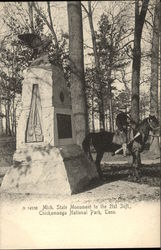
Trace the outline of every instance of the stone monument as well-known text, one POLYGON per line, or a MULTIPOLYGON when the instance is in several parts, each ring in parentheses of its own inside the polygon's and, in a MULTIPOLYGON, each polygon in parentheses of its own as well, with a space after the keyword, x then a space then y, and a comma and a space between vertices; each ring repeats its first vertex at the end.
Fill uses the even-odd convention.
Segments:
POLYGON ((48 57, 43 55, 36 59, 32 65, 25 71, 24 76, 22 92, 22 109, 20 117, 18 121, 16 144, 16 151, 13 158, 13 165, 4 178, 2 184, 2 190, 7 192, 22 193, 59 194, 73 194, 84 190, 85 186, 89 184, 91 180, 98 177, 97 171, 94 163, 91 163, 84 154, 80 146, 76 145, 75 140, 75 131, 70 98, 69 91, 66 84, 62 70, 49 62, 48 57))

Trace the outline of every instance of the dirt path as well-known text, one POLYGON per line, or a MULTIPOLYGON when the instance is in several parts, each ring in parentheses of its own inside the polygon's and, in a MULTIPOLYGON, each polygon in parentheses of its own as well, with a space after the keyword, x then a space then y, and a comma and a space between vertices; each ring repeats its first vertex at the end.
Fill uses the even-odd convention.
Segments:
MULTIPOLYGON (((83 193, 71 196, 70 199, 82 200, 87 201, 93 200, 101 202, 106 200, 113 201, 118 201, 125 200, 129 202, 137 201, 141 201, 154 200, 158 201, 160 197, 160 160, 158 155, 149 155, 149 152, 145 152, 141 156, 142 161, 143 165, 140 171, 140 179, 137 180, 132 177, 130 164, 131 158, 130 156, 124 157, 121 155, 117 155, 112 157, 110 154, 105 153, 102 162, 102 168, 104 175, 104 181, 101 181, 90 186, 87 191, 83 192, 83 193)), ((0 162, 0 185, 7 170, 12 165, 11 159, 13 155, 15 148, 15 138, 1 138, 0 143, 0 162), (4 159, 6 163, 9 158, 8 163, 3 165, 3 159, 1 158, 6 158, 8 153, 8 158, 4 159)), ((38 196, 30 195, 28 196, 24 195, 16 195, 5 194, 1 193, 1 199, 5 201, 6 200, 15 200, 38 199, 42 196, 38 196)))
MULTIPOLYGON (((103 202, 107 200, 110 201, 125 201, 129 202, 148 201, 154 201, 154 200, 158 201, 160 198, 160 164, 158 160, 153 161, 148 160, 148 165, 146 161, 140 169, 140 179, 135 179, 132 174, 132 170, 130 165, 126 162, 108 162, 102 164, 102 168, 104 177, 103 181, 97 181, 97 183, 92 183, 87 189, 87 190, 81 193, 66 198, 72 200, 88 201, 103 202)), ((2 193, 0 188, 1 200, 9 200, 14 201, 28 200, 38 199, 42 197, 38 195, 10 194, 2 193)), ((1 182, 6 171, 6 167, 1 168, 1 182)), ((57 199, 57 197, 49 196, 43 198, 52 198, 57 199)))
MULTIPOLYGON (((24 249, 70 248, 89 248, 134 247, 160 247, 160 164, 158 159, 146 160, 140 170, 140 180, 135 180, 131 174, 131 169, 129 163, 122 158, 118 158, 111 162, 106 160, 102 164, 102 168, 104 176, 104 180, 96 183, 92 183, 84 192, 70 196, 62 196, 27 194, 10 194, 1 192, 0 187, 0 233, 1 231, 0 246, 1 249, 24 249)), ((5 173, 6 169, 4 166, 1 171, 5 173)))
POLYGON ((37 200, 42 199, 55 199, 60 198, 58 199, 64 200, 90 202, 103 202, 107 201, 111 202, 115 201, 117 202, 124 201, 128 202, 149 201, 159 201, 160 197, 160 189, 158 177, 153 177, 143 176, 138 182, 134 182, 131 176, 125 174, 121 175, 121 171, 125 172, 125 170, 120 170, 116 175, 116 168, 112 175, 112 170, 107 170, 111 173, 104 181, 100 181, 89 186, 87 190, 84 192, 70 196, 64 196, 60 197, 45 195, 47 196, 41 195, 37 195, 27 194, 29 195, 21 194, 13 194, 1 193, 1 201, 13 201, 19 202, 28 200, 29 201, 37 200))

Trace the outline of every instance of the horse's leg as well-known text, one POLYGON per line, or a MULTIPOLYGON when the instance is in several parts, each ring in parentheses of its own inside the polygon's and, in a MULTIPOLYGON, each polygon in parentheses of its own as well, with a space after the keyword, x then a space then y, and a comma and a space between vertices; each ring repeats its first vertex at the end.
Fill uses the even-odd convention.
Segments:
POLYGON ((136 153, 136 165, 137 169, 136 169, 138 173, 138 178, 139 176, 139 172, 141 164, 140 150, 139 152, 139 149, 136 153))
POLYGON ((96 165, 97 171, 101 179, 103 175, 100 164, 103 156, 104 152, 97 152, 96 160, 95 164, 96 162, 96 165))
POLYGON ((135 152, 132 152, 132 173, 134 176, 134 172, 136 161, 136 159, 135 152))
POLYGON ((90 149, 89 150, 87 153, 87 157, 89 158, 89 160, 93 161, 93 159, 90 149))
POLYGON ((122 138, 123 144, 122 142, 123 156, 126 157, 127 145, 127 133, 126 129, 124 130, 120 133, 122 138))
POLYGON ((123 156, 126 157, 127 149, 127 143, 123 143, 122 145, 123 151, 123 156))
POLYGON ((139 167, 141 164, 140 154, 139 150, 135 150, 137 151, 133 152, 133 169, 134 173, 133 171, 135 177, 138 178, 139 176, 139 172, 138 171, 139 167))

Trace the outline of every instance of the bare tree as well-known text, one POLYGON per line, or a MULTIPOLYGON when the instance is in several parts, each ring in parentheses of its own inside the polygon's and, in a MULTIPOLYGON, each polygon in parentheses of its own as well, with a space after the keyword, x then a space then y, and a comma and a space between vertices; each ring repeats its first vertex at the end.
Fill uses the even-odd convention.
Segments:
MULTIPOLYGON (((154 14, 153 34, 152 39, 152 46, 151 65, 151 77, 150 96, 150 111, 151 115, 155 115, 159 120, 158 98, 158 90, 159 70, 159 10, 160 12, 159 7, 160 1, 158 0, 156 0, 154 14)), ((150 152, 154 154, 158 154, 160 150, 159 145, 159 137, 157 136, 156 135, 153 139, 153 140, 150 147, 150 152)))
POLYGON ((145 17, 147 12, 149 0, 143 0, 142 2, 141 11, 140 8, 139 3, 140 1, 139 0, 135 0, 135 22, 134 41, 133 56, 132 75, 132 91, 131 110, 131 115, 133 120, 137 123, 138 123, 139 119, 139 105, 140 85, 140 77, 141 59, 141 42, 143 26, 145 21, 145 17))
POLYGON ((0 136, 3 135, 3 125, 2 116, 3 118, 2 113, 2 106, 1 93, 0 96, 0 136))
POLYGON ((83 43, 83 36, 82 21, 81 2, 79 1, 68 1, 67 4, 68 17, 69 33, 69 56, 71 72, 71 76, 70 80, 71 88, 72 109, 73 111, 74 119, 76 134, 76 144, 81 145, 84 138, 87 132, 88 125, 88 121, 86 109, 85 87, 84 72, 84 66, 83 43))
POLYGON ((30 25, 31 33, 35 32, 34 31, 34 23, 33 10, 33 2, 30 2, 29 0, 28 4, 29 16, 30 21, 30 25))
POLYGON ((105 121, 104 110, 103 93, 102 85, 99 77, 100 71, 100 64, 99 57, 97 52, 96 37, 93 22, 93 13, 91 5, 91 1, 88 1, 88 9, 86 8, 84 4, 82 4, 82 6, 86 13, 88 17, 91 34, 93 49, 94 57, 96 72, 96 78, 97 84, 99 87, 99 97, 98 99, 99 115, 100 129, 103 130, 105 130, 105 121))
POLYGON ((34 8, 37 13, 43 20, 51 32, 52 35, 55 43, 56 50, 60 49, 59 48, 59 45, 58 40, 54 27, 52 18, 51 11, 50 1, 47 1, 47 7, 48 17, 45 15, 44 14, 41 9, 38 5, 38 3, 36 2, 32 2, 34 8))
POLYGON ((152 44, 151 63, 151 78, 150 95, 150 113, 155 116, 158 117, 158 89, 159 63, 159 0, 156 0, 155 8, 154 13, 154 22, 153 29, 152 44))

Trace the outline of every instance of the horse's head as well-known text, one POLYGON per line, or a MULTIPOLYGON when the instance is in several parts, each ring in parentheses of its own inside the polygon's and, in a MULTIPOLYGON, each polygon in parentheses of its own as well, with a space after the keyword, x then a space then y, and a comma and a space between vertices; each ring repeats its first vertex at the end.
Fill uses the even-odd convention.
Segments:
POLYGON ((150 130, 154 133, 157 131, 159 131, 159 122, 157 118, 153 115, 149 115, 149 118, 148 116, 147 121, 149 126, 149 130, 150 130))

